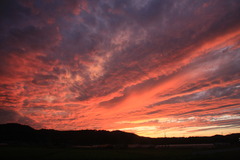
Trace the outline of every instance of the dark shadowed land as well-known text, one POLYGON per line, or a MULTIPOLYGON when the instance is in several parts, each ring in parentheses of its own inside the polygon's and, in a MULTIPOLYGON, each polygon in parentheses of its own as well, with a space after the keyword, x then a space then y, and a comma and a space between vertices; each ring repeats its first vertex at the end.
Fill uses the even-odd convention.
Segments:
POLYGON ((96 160, 140 160, 184 160, 236 160, 240 158, 239 151, 240 153, 240 148, 220 150, 220 149, 170 149, 110 149, 87 149, 65 148, 31 147, 0 147, 0 157, 2 160, 17 159, 22 159, 37 160, 35 159, 44 160, 96 160))
POLYGON ((210 137, 199 137, 177 138, 153 138, 141 137, 134 134, 118 131, 103 131, 91 130, 69 131, 43 130, 36 130, 28 126, 17 124, 5 124, 0 126, 0 159, 20 159, 18 158, 27 159, 139 159, 208 159, 240 159, 240 144, 239 142, 240 134, 233 134, 224 136, 218 135, 210 137))

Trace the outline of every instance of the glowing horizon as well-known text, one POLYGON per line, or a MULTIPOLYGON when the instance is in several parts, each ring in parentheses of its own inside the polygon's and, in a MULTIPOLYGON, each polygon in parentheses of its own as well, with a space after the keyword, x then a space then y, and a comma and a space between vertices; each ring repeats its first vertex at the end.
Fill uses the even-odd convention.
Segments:
POLYGON ((99 129, 106 130, 120 130, 134 133, 141 136, 156 137, 209 136, 217 134, 227 134, 240 132, 240 2, 236 0, 220 1, 222 0, 198 1, 185 0, 181 1, 153 0, 102 1, 86 0, 19 1, 15 0, 1 1, 0 51, 0 124, 7 123, 18 123, 25 124, 37 129, 43 128, 61 130, 99 129))

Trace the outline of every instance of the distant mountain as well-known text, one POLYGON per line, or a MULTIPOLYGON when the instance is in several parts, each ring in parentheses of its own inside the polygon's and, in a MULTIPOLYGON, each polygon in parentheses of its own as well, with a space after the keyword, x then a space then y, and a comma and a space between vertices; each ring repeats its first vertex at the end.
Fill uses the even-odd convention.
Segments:
POLYGON ((120 145, 122 146, 130 144, 149 144, 156 145, 179 144, 191 144, 214 143, 224 143, 235 144, 239 143, 240 134, 233 134, 224 136, 218 135, 210 137, 200 137, 178 138, 153 138, 141 137, 135 134, 120 131, 116 131, 94 130, 88 130, 68 131, 46 130, 47 129, 36 130, 28 126, 24 125, 16 124, 13 123, 9 124, 0 124, 0 144, 17 145, 28 145, 51 146, 78 146, 101 145, 105 144, 114 145, 120 145))
POLYGON ((0 143, 23 144, 30 144, 47 145, 62 146, 67 145, 65 146, 72 145, 82 145, 117 144, 123 144, 136 143, 140 141, 140 137, 132 133, 128 133, 120 131, 111 131, 113 132, 102 130, 89 130, 67 131, 62 131, 42 129, 40 130, 36 130, 28 126, 24 125, 11 123, 12 124, 0 124, 0 143))

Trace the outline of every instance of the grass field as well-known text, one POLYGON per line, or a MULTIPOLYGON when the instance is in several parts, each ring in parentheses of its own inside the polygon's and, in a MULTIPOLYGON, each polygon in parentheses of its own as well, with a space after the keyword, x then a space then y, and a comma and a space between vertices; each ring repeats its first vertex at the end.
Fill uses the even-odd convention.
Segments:
POLYGON ((51 148, 29 147, 0 147, 0 160, 7 160, 13 159, 34 160, 146 160, 175 160, 173 159, 180 160, 216 160, 214 159, 223 160, 235 160, 240 159, 240 148, 220 149, 170 149, 110 149, 87 149, 65 148, 51 148))

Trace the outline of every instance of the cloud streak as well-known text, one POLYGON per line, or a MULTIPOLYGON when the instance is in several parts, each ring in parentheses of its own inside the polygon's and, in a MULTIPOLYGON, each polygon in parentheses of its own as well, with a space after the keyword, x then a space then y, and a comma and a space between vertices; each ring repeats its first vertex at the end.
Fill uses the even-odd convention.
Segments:
POLYGON ((50 128, 63 130, 76 129, 102 129, 113 130, 117 129, 134 132, 140 135, 153 137, 164 136, 167 131, 169 136, 177 136, 208 135, 219 134, 220 130, 225 133, 239 132, 239 126, 240 64, 240 21, 240 3, 236 0, 223 1, 215 0, 207 1, 203 0, 197 1, 162 1, 152 0, 140 2, 135 0, 127 1, 88 1, 84 0, 34 1, 26 1, 5 0, 1 2, 0 47, 0 89, 1 111, 10 116, 1 116, 0 123, 13 122, 28 124, 36 128, 50 128))

